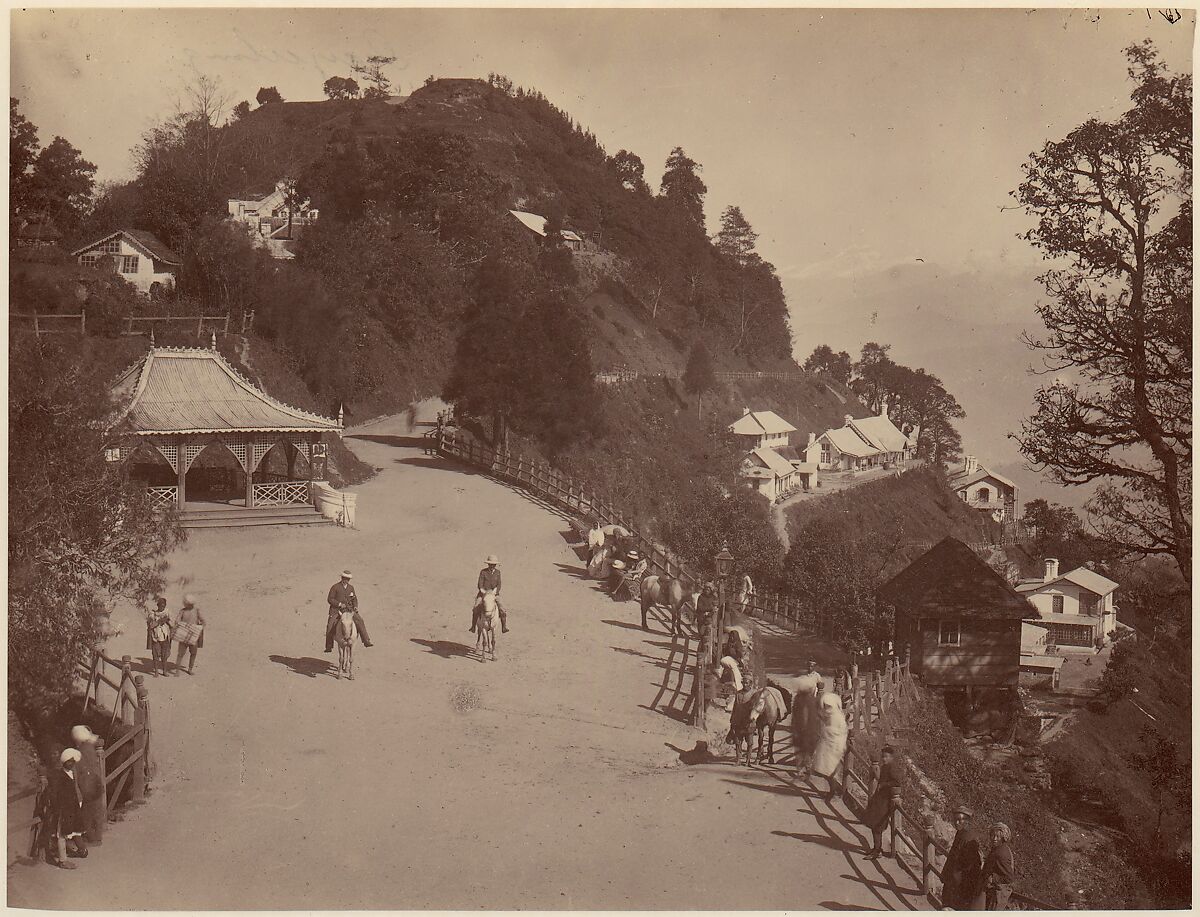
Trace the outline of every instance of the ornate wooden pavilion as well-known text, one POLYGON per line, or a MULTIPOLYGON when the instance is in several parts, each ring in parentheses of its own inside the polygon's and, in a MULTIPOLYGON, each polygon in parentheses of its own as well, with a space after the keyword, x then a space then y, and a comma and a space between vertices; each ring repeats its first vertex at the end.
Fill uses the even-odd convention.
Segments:
POLYGON ((341 432, 341 422, 282 403, 247 380, 213 348, 155 347, 119 377, 112 389, 122 411, 114 430, 120 445, 110 450, 109 460, 125 462, 132 475, 146 482, 154 507, 176 505, 182 512, 189 500, 189 472, 193 474, 192 488, 201 499, 245 508, 297 506, 311 502, 310 483, 325 478, 326 435, 341 432), (296 465, 302 458, 307 474, 298 478, 296 465))

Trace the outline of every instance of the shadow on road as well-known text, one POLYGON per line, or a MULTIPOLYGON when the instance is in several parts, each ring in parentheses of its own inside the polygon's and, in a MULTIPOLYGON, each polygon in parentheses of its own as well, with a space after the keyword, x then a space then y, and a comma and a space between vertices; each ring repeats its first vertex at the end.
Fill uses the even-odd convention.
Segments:
POLYGON ((331 672, 332 668, 331 660, 327 658, 303 657, 291 657, 272 654, 268 657, 271 662, 286 666, 294 673, 312 678, 331 672))
POLYGON ((427 456, 411 456, 395 460, 397 464, 403 464, 425 468, 450 471, 469 476, 480 476, 486 474, 481 470, 477 470, 465 464, 439 457, 427 456))
MULTIPOLYGON (((578 579, 586 580, 590 579, 586 567, 582 567, 566 563, 556 563, 555 565, 561 572, 578 579)), ((597 587, 595 591, 604 591, 597 587)))
POLYGON ((362 434, 349 434, 344 439, 360 440, 389 446, 411 448, 425 448, 430 442, 422 436, 404 435, 362 434))
POLYGON ((808 843, 812 843, 835 850, 846 852, 861 852, 861 848, 858 844, 852 843, 841 838, 822 834, 810 833, 798 833, 776 830, 771 832, 774 836, 786 837, 808 843))
POLYGON ((878 911, 884 909, 866 907, 859 905, 830 901, 822 901, 818 906, 825 909, 833 911, 878 911))
POLYGON ((474 658, 474 648, 458 642, 441 640, 429 640, 418 638, 411 638, 410 642, 426 647, 432 653, 444 659, 463 658, 474 658))

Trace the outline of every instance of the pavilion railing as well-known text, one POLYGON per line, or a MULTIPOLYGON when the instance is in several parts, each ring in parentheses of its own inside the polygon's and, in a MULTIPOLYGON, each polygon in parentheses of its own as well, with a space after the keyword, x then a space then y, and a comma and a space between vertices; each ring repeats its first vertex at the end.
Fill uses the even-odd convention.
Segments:
POLYGON ((309 490, 309 485, 307 481, 285 481, 280 482, 254 483, 253 488, 253 498, 255 506, 282 506, 303 505, 311 502, 309 490))
POLYGON ((152 486, 147 488, 147 492, 151 508, 155 510, 168 508, 177 504, 178 487, 174 485, 170 486, 152 486))

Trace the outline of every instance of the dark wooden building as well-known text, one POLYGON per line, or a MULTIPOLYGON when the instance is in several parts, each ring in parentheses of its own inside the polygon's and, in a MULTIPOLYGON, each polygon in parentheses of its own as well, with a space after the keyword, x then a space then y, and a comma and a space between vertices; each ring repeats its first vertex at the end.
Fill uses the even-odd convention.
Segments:
POLYGON ((910 652, 912 672, 933 688, 1017 687, 1020 672, 1022 619, 1037 619, 1038 611, 1005 580, 963 543, 947 536, 879 589, 879 599, 895 608, 895 644, 899 653, 910 652))

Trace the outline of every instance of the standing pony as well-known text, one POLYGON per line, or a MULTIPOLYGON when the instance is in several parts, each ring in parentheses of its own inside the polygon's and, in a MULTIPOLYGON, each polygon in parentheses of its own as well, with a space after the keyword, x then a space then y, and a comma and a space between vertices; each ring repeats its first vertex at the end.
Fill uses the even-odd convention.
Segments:
POLYGON ((494 590, 486 590, 482 597, 482 606, 478 622, 476 651, 482 664, 485 660, 485 654, 490 653, 492 660, 496 661, 496 627, 499 620, 499 606, 494 590))
POLYGON ((340 681, 344 672, 349 681, 354 679, 352 667, 353 644, 356 634, 353 609, 343 607, 339 614, 338 621, 335 627, 334 637, 338 648, 338 662, 336 676, 340 681))
POLYGON ((750 766, 750 747, 752 735, 757 734, 757 746, 756 763, 761 764, 766 759, 767 763, 774 764, 773 750, 775 727, 789 715, 792 698, 787 690, 773 683, 758 690, 744 689, 736 695, 727 742, 734 745, 736 761, 740 760, 741 746, 745 744, 746 764, 750 766), (767 738, 766 749, 764 755, 764 733, 767 738))
POLYGON ((807 777, 811 766, 811 761, 819 740, 820 716, 820 703, 824 680, 819 673, 814 672, 794 679, 790 682, 793 692, 792 715, 792 731, 795 754, 797 776, 807 777))
POLYGON ((685 589, 681 580, 656 574, 642 577, 640 589, 641 616, 643 630, 649 630, 647 615, 650 608, 661 604, 670 608, 672 619, 672 634, 680 633, 682 621, 682 609, 685 599, 685 589))

